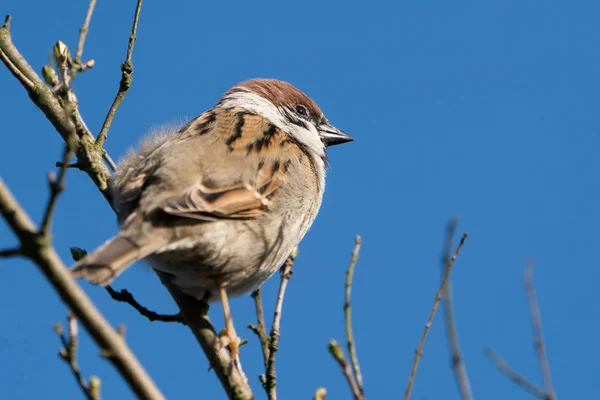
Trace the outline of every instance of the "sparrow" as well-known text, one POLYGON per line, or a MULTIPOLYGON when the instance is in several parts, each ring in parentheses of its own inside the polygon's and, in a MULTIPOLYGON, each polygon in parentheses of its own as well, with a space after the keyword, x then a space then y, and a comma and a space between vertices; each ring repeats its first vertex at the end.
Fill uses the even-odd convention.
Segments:
POLYGON ((142 140, 141 145, 123 158, 111 182, 111 190, 120 228, 119 233, 77 263, 71 270, 74 277, 83 278, 91 283, 106 286, 134 262, 144 259, 156 270, 169 274, 174 285, 185 294, 201 299, 222 302, 225 319, 224 340, 233 357, 237 357, 240 340, 235 331, 228 300, 256 289, 278 270, 303 237, 317 216, 323 197, 327 164, 326 147, 353 141, 349 135, 331 125, 315 102, 289 83, 273 79, 251 79, 228 90, 216 105, 179 129, 168 129, 160 135, 142 140))

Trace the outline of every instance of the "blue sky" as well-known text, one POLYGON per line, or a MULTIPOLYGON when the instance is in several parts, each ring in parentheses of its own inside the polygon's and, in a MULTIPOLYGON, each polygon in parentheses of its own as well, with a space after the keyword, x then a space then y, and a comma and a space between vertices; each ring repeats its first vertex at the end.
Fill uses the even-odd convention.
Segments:
MULTIPOLYGON (((230 86, 252 77, 274 77, 292 82, 316 100, 333 124, 353 135, 357 142, 331 149, 326 195, 319 217, 302 243, 285 303, 278 366, 280 399, 310 399, 317 387, 327 387, 331 399, 350 398, 349 389, 325 347, 331 338, 343 339, 343 280, 355 234, 361 233, 364 243, 356 273, 353 297, 355 335, 369 399, 399 398, 406 384, 413 356, 439 283, 439 257, 447 221, 456 213, 462 217, 459 230, 470 234, 453 272, 456 315, 461 342, 476 399, 527 399, 531 397, 499 374, 481 352, 489 344, 529 378, 541 386, 523 284, 523 266, 528 257, 536 256, 535 278, 556 392, 564 398, 585 398, 596 391, 599 324, 594 314, 599 273, 597 258, 600 193, 598 182, 600 138, 598 121, 600 4, 592 1, 409 1, 199 2, 176 1, 144 3, 133 60, 135 69, 133 85, 116 117, 105 147, 116 159, 154 125, 194 117, 213 105, 230 86)), ((28 260, 1 260, 0 307, 4 328, 0 330, 0 392, 4 398, 81 398, 66 365, 56 355, 60 344, 51 327, 68 312, 38 270, 28 260)), ((85 284, 85 289, 111 323, 127 325, 127 341, 168 398, 223 398, 220 386, 188 330, 178 325, 147 322, 128 306, 111 301, 103 290, 85 284)), ((29 213, 39 222, 47 197, 46 174, 60 157, 62 141, 9 73, 0 68, 0 115, 4 134, 0 154, 0 174, 29 213)), ((99 1, 83 57, 96 59, 96 66, 74 81, 81 111, 92 131, 98 132, 118 86, 135 1, 99 1)), ((13 40, 38 72, 56 40, 61 39, 74 49, 87 2, 37 2, 4 0, 0 12, 13 14, 13 40)), ((75 245, 91 250, 117 231, 114 216, 85 174, 69 170, 66 193, 60 199, 53 227, 57 252, 70 264, 68 248, 75 245)), ((413 392, 413 399, 458 399, 440 313, 427 342, 413 392)), ((131 290, 140 301, 157 312, 174 312, 177 308, 148 268, 137 266, 122 276, 114 286, 131 290)), ((105 399, 133 397, 110 364, 98 357, 98 347, 84 334, 78 359, 85 374, 101 376, 105 399)), ((251 343, 242 349, 243 364, 259 399, 264 397, 256 378, 263 367, 257 339, 243 327, 254 320, 252 299, 246 295, 232 302, 237 328, 251 343)), ((278 279, 272 279, 265 286, 266 307, 271 315, 278 279)), ((0 246, 8 247, 17 243, 9 230, 0 223, 0 246)), ((219 307, 210 312, 217 327, 223 325, 219 307)))

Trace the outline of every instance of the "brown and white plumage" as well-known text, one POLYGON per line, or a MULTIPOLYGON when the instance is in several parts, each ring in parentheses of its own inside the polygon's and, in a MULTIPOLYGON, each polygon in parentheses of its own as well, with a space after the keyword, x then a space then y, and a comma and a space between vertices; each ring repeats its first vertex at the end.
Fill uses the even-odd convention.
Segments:
POLYGON ((288 83, 266 79, 255 79, 243 83, 229 90, 216 106, 165 137, 145 142, 140 151, 131 153, 122 161, 113 180, 114 203, 121 228, 119 234, 80 261, 72 270, 74 275, 105 286, 135 261, 146 258, 153 268, 172 275, 173 283, 188 295, 203 299, 207 293, 226 302, 227 296, 237 296, 257 288, 277 270, 314 221, 321 203, 325 180, 326 146, 352 140, 349 136, 330 125, 317 105, 308 97, 288 83))

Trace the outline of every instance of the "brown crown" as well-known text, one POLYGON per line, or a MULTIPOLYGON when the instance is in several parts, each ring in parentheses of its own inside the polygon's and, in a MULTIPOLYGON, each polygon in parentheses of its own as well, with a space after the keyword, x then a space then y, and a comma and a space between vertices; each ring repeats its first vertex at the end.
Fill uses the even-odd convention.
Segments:
POLYGON ((315 116, 319 119, 323 118, 323 113, 315 102, 305 94, 289 83, 274 79, 266 79, 258 78, 243 82, 229 90, 225 95, 243 91, 250 91, 270 101, 277 106, 284 105, 292 108, 299 104, 306 106, 309 110, 311 114, 315 116))

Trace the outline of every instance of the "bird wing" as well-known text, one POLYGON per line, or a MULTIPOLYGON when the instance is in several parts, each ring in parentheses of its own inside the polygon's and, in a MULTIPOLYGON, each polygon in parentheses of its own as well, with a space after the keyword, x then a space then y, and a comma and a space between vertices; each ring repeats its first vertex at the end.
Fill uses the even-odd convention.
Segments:
POLYGON ((227 185, 211 186, 207 185, 208 180, 201 180, 181 194, 166 199, 160 208, 168 214, 180 217, 211 221, 222 219, 247 219, 259 217, 266 210, 273 199, 277 194, 283 180, 280 173, 264 173, 258 172, 256 182, 251 183, 240 181, 227 185))
POLYGON ((294 145, 283 132, 261 116, 242 112, 232 113, 221 110, 209 110, 187 124, 165 141, 159 141, 152 151, 138 155, 140 162, 117 182, 120 204, 132 210, 146 197, 161 198, 159 202, 152 202, 151 209, 159 209, 170 215, 206 221, 215 221, 221 219, 249 219, 261 216, 277 195, 291 163, 289 150, 294 145), (157 192, 161 181, 173 184, 165 191, 157 192))

